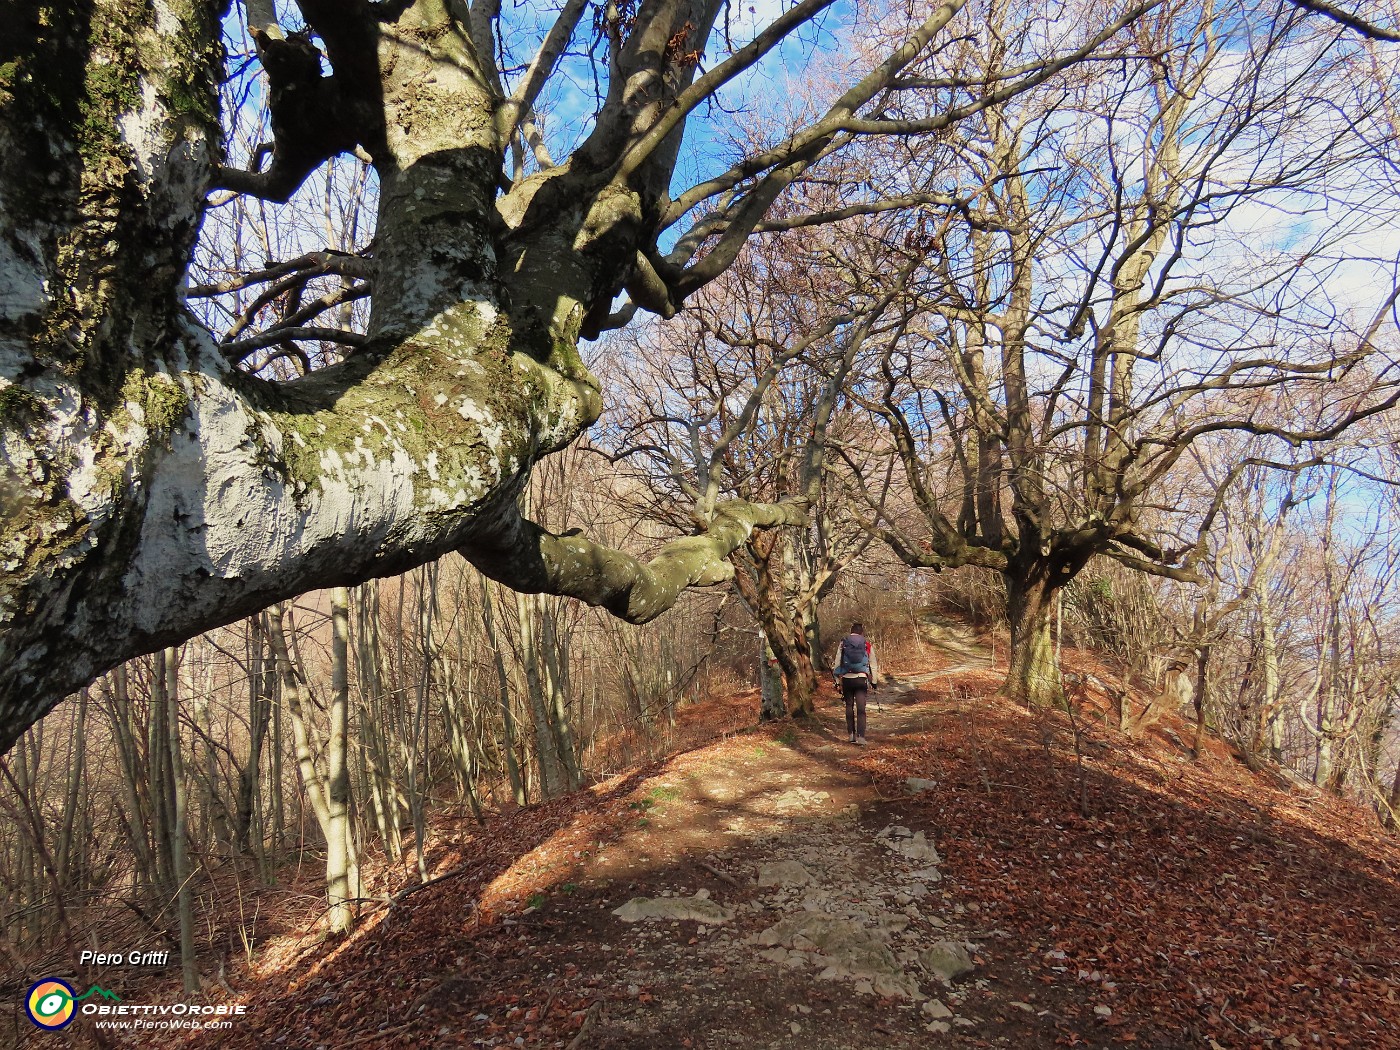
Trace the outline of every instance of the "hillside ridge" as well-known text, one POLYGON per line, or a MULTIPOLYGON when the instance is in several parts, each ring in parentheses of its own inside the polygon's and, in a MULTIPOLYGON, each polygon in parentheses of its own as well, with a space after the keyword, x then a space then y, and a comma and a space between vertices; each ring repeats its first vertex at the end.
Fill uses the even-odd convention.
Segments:
MULTIPOLYGON (((1217 742, 1195 763, 1163 733, 1133 745, 1099 720, 1013 707, 995 696, 998 670, 972 653, 940 649, 927 665, 901 675, 870 707, 870 748, 846 745, 839 702, 824 704, 811 722, 745 728, 585 791, 501 817, 437 867, 443 878, 372 914, 362 929, 341 944, 303 947, 238 990, 250 1018, 219 1046, 559 1046, 572 1048, 776 1046, 1400 1046, 1400 1017, 1386 932, 1400 925, 1399 849, 1350 806, 1289 795, 1252 775, 1217 742)), ((735 701, 709 713, 742 721, 735 701)))

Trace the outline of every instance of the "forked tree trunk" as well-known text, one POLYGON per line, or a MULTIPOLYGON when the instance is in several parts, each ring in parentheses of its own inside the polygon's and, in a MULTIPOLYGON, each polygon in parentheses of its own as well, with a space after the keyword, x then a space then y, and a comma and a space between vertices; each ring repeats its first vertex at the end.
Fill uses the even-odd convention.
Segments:
POLYGON ((748 545, 748 572, 736 574, 736 582, 740 595, 759 623, 769 651, 782 675, 785 711, 778 714, 776 705, 765 705, 761 711, 762 718, 813 713, 817 681, 816 670, 805 624, 806 617, 794 609, 785 592, 780 537, 774 532, 754 538, 748 545))
POLYGON ((793 716, 811 714, 814 710, 814 700, 816 688, 816 670, 807 647, 805 635, 800 626, 779 620, 775 625, 779 628, 770 638, 770 643, 782 674, 788 714, 793 716))

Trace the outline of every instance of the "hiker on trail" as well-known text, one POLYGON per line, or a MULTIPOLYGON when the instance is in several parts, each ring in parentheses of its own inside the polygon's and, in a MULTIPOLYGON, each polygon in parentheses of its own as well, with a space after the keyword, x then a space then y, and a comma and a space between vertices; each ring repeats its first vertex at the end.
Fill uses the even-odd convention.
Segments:
POLYGON ((878 688, 878 670, 873 648, 865 636, 863 623, 854 622, 850 633, 840 642, 833 670, 834 680, 844 699, 849 742, 861 746, 865 745, 867 690, 878 688))

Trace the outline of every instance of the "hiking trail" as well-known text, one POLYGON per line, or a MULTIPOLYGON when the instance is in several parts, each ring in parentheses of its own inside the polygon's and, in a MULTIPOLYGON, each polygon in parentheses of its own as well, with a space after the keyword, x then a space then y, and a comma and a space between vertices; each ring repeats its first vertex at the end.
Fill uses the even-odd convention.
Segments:
MULTIPOLYGON (((974 959, 991 932, 950 898, 934 829, 903 818, 899 799, 879 798, 868 776, 851 763, 863 750, 845 742, 843 706, 829 694, 809 725, 789 729, 777 738, 736 737, 706 751, 703 768, 682 757, 643 792, 635 826, 586 860, 575 883, 517 920, 523 937, 539 939, 555 979, 599 995, 573 1045, 592 1048, 717 1047, 927 1047, 982 1022, 963 1015, 968 1001, 985 999, 989 982, 977 976, 974 959)), ((869 748, 898 747, 901 735, 925 730, 936 703, 918 699, 915 689, 943 672, 891 680, 871 697, 868 713, 869 748)), ((970 648, 947 648, 949 657, 969 666, 986 666, 988 660, 970 648)), ((911 798, 935 788, 935 781, 909 777, 905 786, 911 798)))
MULTIPOLYGON (((1197 761, 1167 731, 1133 742, 1112 729, 1105 697, 1078 713, 1019 707, 995 695, 1004 674, 992 646, 957 626, 929 622, 917 673, 890 678, 868 704, 867 748, 847 743, 841 699, 825 690, 811 719, 752 726, 753 693, 680 710, 681 750, 576 793, 509 812, 440 845, 433 880, 404 888, 344 940, 317 940, 309 930, 260 950, 247 1024, 218 1038, 220 1050, 518 1046, 589 1050, 763 1048, 1112 1047, 1289 1050, 1306 1045, 1395 1045, 1400 1019, 1384 934, 1400 923, 1400 850, 1366 812, 1273 787, 1246 769, 1217 738, 1197 761)), ((1103 672, 1067 650, 1067 665, 1103 672)))

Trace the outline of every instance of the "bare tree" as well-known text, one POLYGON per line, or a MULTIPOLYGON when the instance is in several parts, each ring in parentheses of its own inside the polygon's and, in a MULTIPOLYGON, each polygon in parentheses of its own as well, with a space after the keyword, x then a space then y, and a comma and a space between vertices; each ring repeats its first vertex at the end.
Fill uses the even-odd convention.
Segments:
POLYGON ((617 369, 622 418, 614 428, 612 456, 641 471, 639 492, 644 513, 675 528, 710 517, 722 500, 774 501, 789 493, 802 496, 809 512, 803 526, 757 534, 730 555, 735 567, 735 589, 763 632, 763 644, 780 670, 786 699, 766 689, 764 717, 810 712, 822 657, 818 604, 832 591, 843 569, 862 554, 872 540, 843 502, 844 487, 833 480, 833 469, 869 469, 869 458, 860 455, 844 390, 856 364, 896 321, 883 318, 891 296, 869 295, 872 260, 861 258, 862 236, 846 224, 786 231, 782 213, 764 224, 774 235, 749 244, 729 271, 697 296, 684 316, 618 341, 612 353, 630 366, 617 369), (833 443, 846 455, 830 454, 833 443))
MULTIPOLYGON (((790 505, 720 506, 702 534, 677 540, 649 563, 539 528, 519 514, 516 498, 536 459, 575 440, 600 414, 599 383, 582 364, 577 344, 641 309, 668 315, 725 269, 783 191, 857 138, 943 129, 1089 55, 1156 0, 1109 15, 1075 46, 912 122, 885 117, 887 90, 958 14, 966 0, 910 7, 904 37, 807 121, 687 187, 676 178, 688 121, 821 13, 836 11, 832 0, 799 0, 741 42, 716 35, 723 0, 608 0, 593 21, 583 0, 565 0, 537 34, 511 20, 526 8, 485 0, 470 3, 298 0, 284 25, 271 3, 248 5, 250 53, 227 65, 221 6, 105 0, 58 17, 18 17, 1 85, 0 411, 4 513, 0 552, 0 750, 64 696, 107 668, 302 592, 397 572, 457 549, 490 576, 520 590, 572 595, 636 622, 656 617, 685 587, 728 580, 727 555, 759 528, 800 520, 790 505), (285 202, 334 156, 368 156, 377 182, 374 235, 310 258, 268 259, 223 284, 256 292, 234 322, 268 304, 274 322, 219 341, 190 314, 184 277, 207 206, 233 195, 285 202), (597 83, 596 115, 575 137, 541 128, 541 106, 575 72, 597 83), (262 348, 339 346, 323 360, 250 377, 262 348), (269 139, 245 151, 227 129, 249 117, 256 96, 267 97, 269 139), (362 332, 332 322, 364 284, 371 294, 362 332), (257 77, 221 108, 216 85, 230 73, 257 77), (308 296, 307 272, 333 278, 308 296)), ((847 207, 877 209, 881 202, 856 196, 847 207)))
MULTIPOLYGON (((1343 240, 1393 212, 1394 198, 1353 175, 1383 163, 1369 137, 1384 117, 1347 50, 1300 16, 1238 33, 1251 18, 1207 5, 1164 8, 1133 28, 1138 51, 1154 61, 1120 66, 1116 75, 1068 78, 980 114, 976 133, 926 144, 924 162, 933 180, 957 179, 967 207, 920 220, 900 247, 929 257, 908 291, 924 303, 925 317, 887 357, 869 407, 885 416, 908 482, 913 510, 872 498, 880 532, 909 564, 934 568, 973 564, 1002 574, 1013 641, 1007 693, 1037 702, 1060 696, 1049 625, 1058 592, 1096 555, 1163 577, 1197 582, 1225 491, 1250 464, 1290 465, 1355 423, 1397 404, 1395 367, 1380 349, 1395 296, 1368 304, 1364 317, 1333 301, 1327 278, 1349 255, 1343 240), (1191 450, 1232 432, 1266 438, 1262 452, 1221 473, 1205 499, 1174 500, 1175 478, 1191 450), (1245 211, 1271 216, 1287 231, 1278 243, 1232 241, 1245 211), (1298 208, 1327 217, 1309 231, 1292 217, 1298 208), (1349 116, 1334 119, 1341 98, 1349 116)), ((948 62, 971 62, 995 80, 1027 59, 1004 21, 991 49, 970 48, 948 62)), ((993 20, 1011 10, 992 3, 993 20)))

